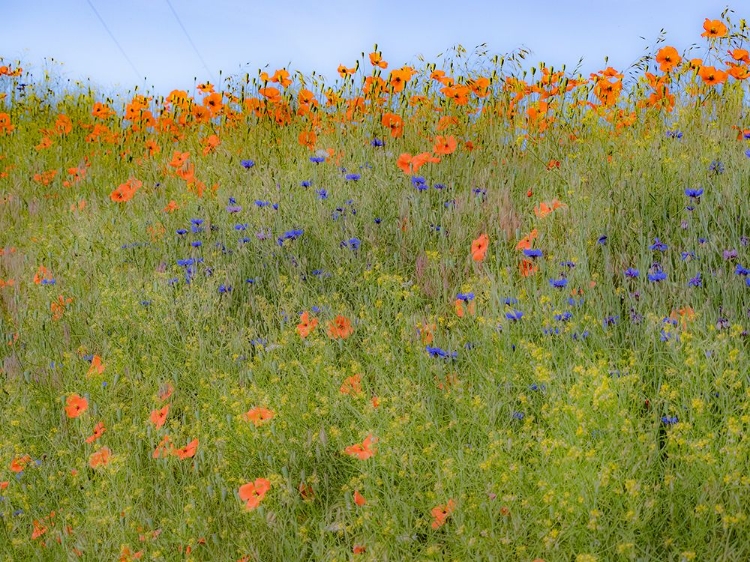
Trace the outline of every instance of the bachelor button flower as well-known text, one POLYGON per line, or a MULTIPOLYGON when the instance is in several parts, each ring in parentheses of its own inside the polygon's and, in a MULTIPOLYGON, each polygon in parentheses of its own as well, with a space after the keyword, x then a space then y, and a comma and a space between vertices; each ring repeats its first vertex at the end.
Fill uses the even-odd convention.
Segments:
POLYGON ((543 253, 542 254, 542 250, 536 249, 524 249, 523 252, 524 256, 534 258, 542 257, 543 253))
POLYGON ((666 134, 667 138, 674 138, 681 139, 683 135, 684 134, 680 131, 667 131, 666 134))
POLYGON ((457 352, 449 352, 437 347, 426 346, 426 350, 430 356, 437 358, 448 359, 457 359, 457 352))
POLYGON ((750 149, 748 149, 745 151, 745 155, 749 158, 750 158, 750 149))
POLYGON ((310 162, 317 164, 325 162, 325 157, 319 156, 312 156, 309 158, 310 162))
POLYGON ((667 274, 665 272, 661 271, 656 271, 653 273, 649 273, 648 276, 648 280, 652 282, 659 282, 666 279, 667 278, 667 274))
POLYGON ((232 286, 225 285, 221 284, 218 288, 218 292, 221 294, 228 293, 232 291, 232 286))
POLYGON ((549 281, 550 285, 554 288, 565 288, 567 285, 568 281, 565 277, 560 279, 549 279, 549 281))
POLYGON ((694 277, 692 278, 688 281, 688 286, 695 287, 701 287, 702 285, 701 275, 700 272, 694 277))
POLYGON ((744 267, 740 264, 737 264, 735 270, 735 274, 740 276, 744 276, 750 278, 750 269, 744 267))
POLYGON ((718 175, 719 174, 723 173, 725 168, 722 162, 718 160, 715 160, 710 163, 708 170, 718 175))
POLYGON ((242 207, 238 205, 228 205, 226 208, 227 212, 232 213, 236 213, 242 211, 242 207))
POLYGON ((356 238, 352 238, 347 241, 342 241, 340 244, 341 247, 347 247, 353 250, 358 250, 361 244, 361 242, 358 238, 354 237, 356 238))
POLYGON ((678 423, 678 419, 677 416, 664 416, 661 418, 661 422, 665 425, 669 426, 678 423))
POLYGON ((660 251, 664 252, 668 249, 668 245, 660 241, 658 237, 654 240, 654 245, 649 246, 649 249, 653 251, 660 251))
POLYGON ((475 296, 473 292, 469 292, 467 293, 459 293, 456 295, 456 299, 467 303, 471 301, 475 298, 475 296))
POLYGON ((424 177, 418 176, 412 176, 411 181, 412 185, 419 191, 424 191, 429 189, 429 185, 427 185, 424 177))
POLYGON ((601 235, 597 240, 597 244, 601 245, 605 245, 607 241, 608 238, 607 235, 601 235))
POLYGON ((188 230, 180 228, 182 229, 176 229, 176 233, 181 236, 185 235, 188 232, 186 231, 188 230))
POLYGON ((253 160, 249 159, 245 159, 240 162, 243 168, 248 169, 254 167, 255 163, 253 160))
POLYGON ((732 249, 728 250, 723 251, 723 258, 726 260, 733 260, 737 258, 738 257, 738 253, 736 249, 732 249))
POLYGON ((308 180, 303 180, 300 184, 301 187, 305 187, 306 188, 311 186, 312 185, 312 181, 308 180))
POLYGON ((236 224, 234 225, 234 229, 238 231, 244 231, 248 228, 248 224, 246 223, 242 224, 236 224))
POLYGON ((564 322, 568 321, 572 318, 573 314, 569 311, 565 311, 564 313, 554 315, 555 320, 564 322))
POLYGON ((704 192, 703 188, 699 188, 695 189, 691 188, 687 188, 686 190, 685 188, 685 195, 691 198, 695 199, 699 199, 702 195, 704 192))
POLYGON ((506 318, 512 321, 518 321, 522 318, 523 314, 523 312, 518 310, 514 310, 505 314, 506 318))
POLYGON ((374 220, 375 224, 380 224, 382 221, 382 219, 378 217, 377 216, 374 220))
POLYGON ((202 242, 198 240, 196 241, 191 242, 191 246, 194 247, 200 247, 202 246, 202 242))
POLYGON ((318 189, 320 190, 316 190, 316 192, 318 199, 323 200, 327 199, 328 197, 328 193, 326 189, 318 189))
POLYGON ((606 316, 603 320, 603 326, 605 327, 615 325, 619 319, 619 316, 608 315, 610 316, 606 316))
POLYGON ((294 240, 298 238, 304 234, 304 230, 300 229, 294 229, 284 233, 284 234, 277 239, 278 245, 282 246, 285 240, 294 240))
POLYGON ((374 137, 370 144, 374 147, 383 147, 384 145, 384 141, 380 139, 374 137))
POLYGON ((691 260, 696 258, 696 256, 694 252, 690 251, 683 251, 685 252, 681 252, 681 260, 684 261, 691 261, 691 260))
POLYGON ((362 178, 360 174, 350 173, 352 174, 346 174, 345 179, 348 181, 358 181, 362 178))
POLYGON ((440 183, 437 183, 433 185, 433 188, 439 190, 445 189, 446 186, 444 184, 440 183))

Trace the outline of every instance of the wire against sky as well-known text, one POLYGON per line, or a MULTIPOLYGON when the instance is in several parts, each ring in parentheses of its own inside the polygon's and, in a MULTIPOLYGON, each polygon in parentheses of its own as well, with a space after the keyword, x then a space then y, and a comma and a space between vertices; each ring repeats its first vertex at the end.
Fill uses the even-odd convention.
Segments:
POLYGON ((194 42, 193 41, 176 12, 170 0, 166 0, 166 4, 167 3, 175 18, 189 42, 202 64, 208 75, 211 78, 212 82, 217 83, 213 75, 194 42))
POLYGON ((90 0, 87 0, 87 2, 117 47, 136 75, 139 81, 144 77, 138 70, 135 66, 113 34, 90 0))

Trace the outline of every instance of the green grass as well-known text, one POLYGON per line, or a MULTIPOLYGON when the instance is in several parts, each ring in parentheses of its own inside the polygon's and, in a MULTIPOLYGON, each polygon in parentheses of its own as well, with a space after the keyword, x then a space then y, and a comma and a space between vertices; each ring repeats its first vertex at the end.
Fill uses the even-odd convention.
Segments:
MULTIPOLYGON (((534 122, 527 111, 541 102, 538 90, 517 96, 509 78, 518 61, 485 60, 491 96, 469 95, 466 106, 447 99, 427 67, 419 69, 403 91, 368 97, 360 88, 369 68, 333 85, 308 82, 320 105, 298 116, 299 79, 256 113, 242 103, 267 83, 237 79, 225 85, 224 108, 203 124, 191 117, 204 96, 198 92, 183 109, 165 109, 161 97, 142 105, 158 122, 123 120, 132 92, 108 103, 117 113, 103 119, 91 115, 98 94, 78 89, 62 91, 28 75, 0 77, 1 109, 15 129, 0 132, 0 359, 0 558, 7 560, 379 560, 747 560, 750 501, 749 283, 741 268, 750 266, 750 159, 746 155, 746 83, 732 78, 720 86, 708 86, 685 61, 667 75, 675 109, 648 106, 647 70, 663 76, 649 57, 631 70, 622 93, 612 104, 596 97, 594 78, 563 95, 550 94, 547 118, 534 122), (459 148, 417 171, 430 188, 421 192, 396 164, 400 154, 431 152, 437 135, 454 135, 459 148), (524 278, 517 242, 536 228, 537 272, 524 278), (271 485, 256 509, 246 509, 238 489, 262 477, 271 485), (170 164, 175 152, 189 152, 197 181, 185 181, 170 164), (390 110, 404 117, 404 135, 393 139, 380 120, 390 110), (109 195, 132 177, 143 183, 127 202, 114 202, 109 195), (351 337, 331 338, 328 325, 340 314, 352 322, 351 337), (486 232, 490 249, 482 262, 471 259, 471 242, 486 232), (458 293, 473 293, 475 313, 458 317, 455 301, 458 293), (345 451, 372 435, 373 455, 361 461, 345 451), (273 410, 274 417, 255 427, 243 414, 257 406, 273 410), (66 416, 66 401, 75 394, 87 399, 87 410, 77 417, 66 416), (306 310, 320 323, 305 339, 298 334, 299 315, 306 310), (347 99, 365 96, 365 112, 347 117, 347 99), (344 381, 360 374, 361 393, 342 393, 344 381), (565 204, 542 218, 534 209, 555 199, 565 204), (163 428, 150 421, 151 412, 170 404, 163 428), (318 134, 312 150, 297 142, 301 131, 318 134), (108 462, 91 467, 91 454, 109 448, 108 462), (199 444, 193 457, 174 454, 196 438, 199 444), (222 144, 203 155, 204 140, 214 133, 222 144), (648 279, 656 261, 667 275, 660 283, 648 279), (343 101, 326 107, 328 88, 338 89, 343 101), (60 113, 71 118, 71 131, 55 130, 60 113), (433 511, 454 501, 442 526, 433 511), (51 169, 57 172, 47 186, 33 177, 51 169), (281 106, 291 119, 281 126, 272 119, 281 106), (100 421, 106 430, 96 441, 86 442, 100 421), (323 163, 309 161, 329 148, 335 153, 323 163), (277 241, 292 229, 304 230, 295 240, 277 241), (67 169, 87 168, 77 184, 67 169), (699 204, 684 191, 703 187, 699 204), (149 156, 145 142, 151 138, 161 151, 149 156), (91 372, 94 355, 104 364, 103 373, 91 372), (438 127, 443 116, 456 117, 445 131, 438 127), (449 358, 431 357, 432 346, 448 352, 449 358), (658 237, 667 249, 650 249, 658 237), (52 146, 36 148, 46 135, 52 146), (367 500, 355 505, 355 490, 367 500)), ((727 48, 741 46, 744 30, 730 29, 730 37, 705 43, 704 64, 722 66, 727 48)), ((480 64, 453 76, 460 85, 478 77, 480 64)))

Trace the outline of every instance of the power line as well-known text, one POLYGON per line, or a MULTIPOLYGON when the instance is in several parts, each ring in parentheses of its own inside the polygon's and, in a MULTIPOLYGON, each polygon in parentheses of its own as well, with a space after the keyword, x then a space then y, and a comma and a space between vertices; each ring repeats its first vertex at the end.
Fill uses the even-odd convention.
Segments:
POLYGON ((87 2, 117 47, 136 75, 139 82, 143 77, 126 53, 109 28, 90 0, 87 0, 87 2))
POLYGON ((201 55, 198 49, 181 21, 174 8, 170 0, 166 0, 166 2, 170 8, 177 22, 181 28, 193 49, 203 65, 204 68, 213 82, 216 83, 212 73, 209 69, 205 61, 201 55))

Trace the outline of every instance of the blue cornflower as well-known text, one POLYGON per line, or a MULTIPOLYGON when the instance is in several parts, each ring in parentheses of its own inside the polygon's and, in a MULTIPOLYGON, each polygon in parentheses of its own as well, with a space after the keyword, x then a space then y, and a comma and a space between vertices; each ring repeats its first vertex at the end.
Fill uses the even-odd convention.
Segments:
POLYGON ((606 316, 603 320, 603 326, 605 327, 615 325, 619 319, 619 316, 609 315, 610 316, 606 316))
POLYGON ((325 162, 325 157, 319 156, 313 156, 309 158, 310 163, 311 162, 317 164, 325 162))
POLYGON ((562 261, 564 262, 560 262, 560 265, 564 267, 566 267, 570 269, 575 268, 576 264, 574 262, 570 261, 562 261))
POLYGON ((361 174, 351 173, 350 174, 346 174, 345 179, 348 181, 359 181, 361 178, 361 174))
POLYGON ((668 245, 660 241, 658 237, 657 236, 654 240, 654 244, 652 244, 649 248, 650 250, 655 251, 660 251, 664 252, 668 249, 668 245))
POLYGON ((735 273, 736 275, 745 276, 750 276, 750 269, 744 267, 740 264, 737 264, 735 269, 735 273))
POLYGON ((382 220, 381 218, 377 217, 374 220, 375 224, 381 224, 382 220))
POLYGON ((353 250, 357 250, 360 248, 361 242, 358 238, 354 237, 356 238, 351 238, 347 241, 342 241, 340 245, 342 247, 347 247, 353 250))
POLYGON ((318 199, 323 200, 327 199, 328 197, 328 193, 326 189, 318 189, 320 190, 316 190, 316 192, 318 199))
POLYGON ((523 252, 524 256, 534 258, 542 257, 544 255, 543 254, 542 250, 538 249, 524 249, 523 252))
POLYGON ((608 239, 607 235, 601 235, 597 240, 597 244, 601 245, 605 245, 608 239))
POLYGON ((512 418, 515 420, 523 420, 525 416, 523 412, 515 411, 514 413, 513 411, 512 418))
POLYGON ((573 314, 569 311, 565 311, 564 313, 554 315, 555 320, 564 322, 568 321, 572 318, 573 314))
POLYGON ((182 236, 186 234, 187 234, 188 231, 186 229, 180 228, 182 229, 177 229, 176 232, 178 235, 182 236))
POLYGON ((698 199, 704 193, 704 189, 702 188, 692 189, 694 188, 686 188, 685 191, 685 195, 691 198, 698 199))
POLYGON ((232 291, 232 286, 221 284, 218 288, 218 292, 221 294, 228 293, 232 291))
POLYGON ((254 203, 257 207, 261 208, 272 205, 271 204, 271 203, 267 201, 257 200, 255 200, 254 203))
POLYGON ((191 242, 191 246, 194 247, 200 247, 202 246, 202 242, 200 240, 196 240, 196 241, 191 242))
POLYGON ((674 138, 681 139, 683 135, 684 134, 680 131, 667 131, 666 134, 667 138, 674 138))
POLYGON ((433 185, 433 188, 439 190, 445 189, 447 187, 443 184, 441 183, 437 183, 433 185))
POLYGON ((708 170, 718 175, 724 172, 725 168, 722 162, 718 160, 715 160, 710 163, 708 170))
POLYGON ((664 416, 661 418, 661 422, 665 425, 669 426, 678 423, 678 417, 676 416, 664 416))
POLYGON ((227 212, 232 213, 237 213, 241 211, 242 211, 242 207, 238 205, 228 205, 226 208, 227 212))
POLYGON ((419 191, 423 191, 428 190, 430 186, 426 184, 425 178, 418 176, 412 176, 411 181, 412 185, 419 191))
POLYGON ((194 265, 194 264, 202 261, 202 259, 197 260, 194 258, 189 258, 185 259, 177 260, 177 264, 180 266, 184 267, 188 267, 194 265))
POLYGON ((696 258, 696 256, 694 252, 690 251, 685 251, 681 252, 681 260, 684 261, 691 261, 691 260, 696 258))
POLYGON ((284 234, 277 239, 278 245, 282 246, 285 240, 295 240, 304 234, 304 230, 300 229, 294 229, 284 233, 284 234))
POLYGON ((304 180, 300 182, 300 186, 306 188, 311 186, 312 185, 312 181, 308 180, 304 180))
POLYGON ((56 279, 42 279, 41 281, 41 285, 55 285, 56 283, 56 279))
POLYGON ((692 278, 688 281, 688 286, 697 287, 701 287, 702 285, 701 275, 700 272, 694 277, 692 278))
POLYGON ((457 352, 452 352, 446 351, 438 347, 426 346, 426 350, 430 356, 437 358, 448 359, 453 359, 457 358, 457 352))
POLYGON ((666 279, 667 278, 667 274, 665 272, 661 271, 656 271, 653 273, 649 273, 648 276, 648 280, 652 282, 659 282, 666 279))
POLYGON ((512 297, 506 297, 503 301, 503 302, 506 306, 510 306, 518 303, 518 300, 516 298, 512 297))
POLYGON ((745 151, 745 155, 749 158, 750 158, 750 149, 748 149, 745 151))
POLYGON ((467 303, 473 300, 474 300, 475 296, 473 292, 469 292, 467 293, 459 293, 456 295, 456 299, 467 303))
POLYGON ((374 147, 383 147, 385 143, 384 142, 383 140, 377 138, 373 138, 370 144, 374 147))
POLYGON ((198 226, 202 225, 204 223, 204 219, 194 218, 196 219, 191 219, 191 224, 198 226))
POLYGON ((477 187, 478 188, 473 188, 472 193, 476 196, 482 196, 482 197, 486 196, 486 189, 479 188, 477 187))
POLYGON ((512 321, 518 321, 522 318, 523 314, 523 312, 518 310, 514 310, 505 314, 506 318, 512 321))
POLYGON ((565 277, 560 279, 549 279, 549 281, 550 285, 554 288, 564 288, 568 285, 568 281, 565 277))
POLYGON ((236 224, 234 225, 234 229, 238 231, 244 231, 248 228, 248 224, 246 223, 242 224, 236 224))
POLYGON ((248 169, 254 167, 255 163, 253 160, 249 159, 243 159, 245 160, 241 160, 240 164, 241 164, 243 168, 248 169))

